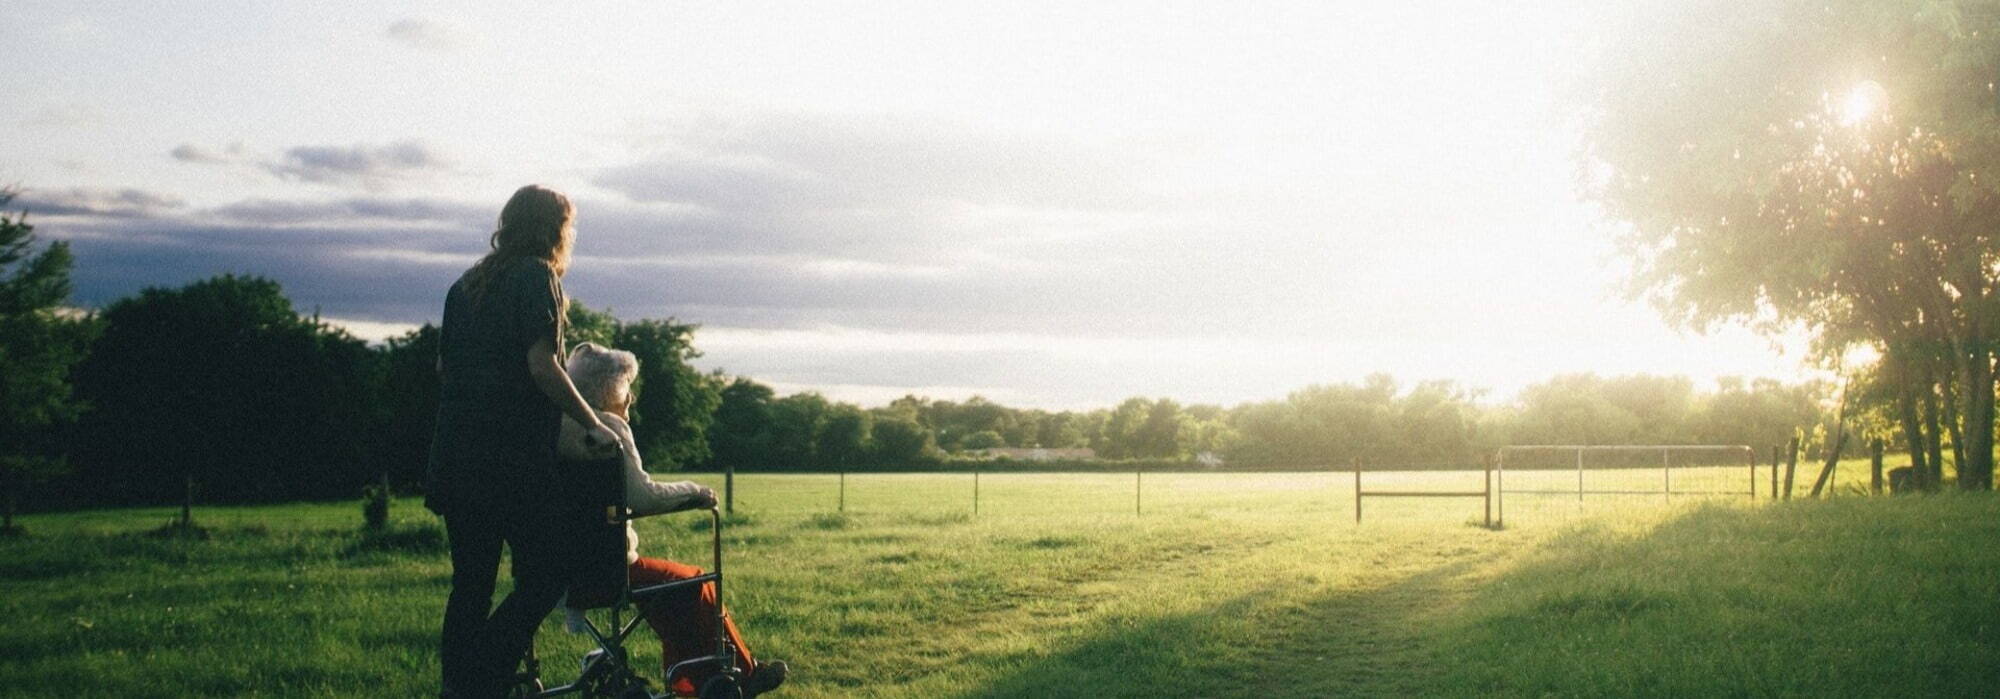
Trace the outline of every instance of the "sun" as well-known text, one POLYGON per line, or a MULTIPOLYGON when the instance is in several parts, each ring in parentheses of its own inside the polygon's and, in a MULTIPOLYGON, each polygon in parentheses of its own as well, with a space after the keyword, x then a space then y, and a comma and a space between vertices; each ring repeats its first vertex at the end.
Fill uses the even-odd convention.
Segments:
POLYGON ((1840 112, 1840 123, 1844 126, 1852 126, 1876 116, 1882 109, 1887 99, 1887 92, 1881 85, 1869 79, 1858 84, 1848 92, 1841 105, 1840 112))

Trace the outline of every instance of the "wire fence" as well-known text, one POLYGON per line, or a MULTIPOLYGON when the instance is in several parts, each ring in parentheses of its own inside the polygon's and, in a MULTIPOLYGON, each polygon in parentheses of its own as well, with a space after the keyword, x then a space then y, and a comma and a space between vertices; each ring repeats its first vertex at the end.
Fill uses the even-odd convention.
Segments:
POLYGON ((1139 517, 1197 513, 1269 514, 1346 520, 1437 519, 1499 526, 1506 521, 1594 515, 1708 499, 1756 500, 1769 497, 1767 466, 1753 465, 1747 447, 1603 448, 1554 447, 1508 451, 1478 464, 1350 464, 1318 470, 1278 472, 1215 471, 1211 472, 873 472, 705 474, 695 477, 720 489, 731 507, 758 514, 805 515, 829 513, 943 515, 978 518, 1087 515, 1139 517))

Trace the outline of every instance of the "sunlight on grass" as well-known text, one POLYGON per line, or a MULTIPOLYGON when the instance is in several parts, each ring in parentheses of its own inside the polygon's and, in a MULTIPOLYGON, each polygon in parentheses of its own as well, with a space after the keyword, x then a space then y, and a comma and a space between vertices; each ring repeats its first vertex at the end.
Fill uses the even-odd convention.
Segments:
MULTIPOLYGON (((1585 694, 1597 686, 1645 692, 1650 665, 1685 673, 1673 686, 1697 694, 1738 687, 1774 659, 1749 648, 1750 665, 1693 673, 1705 643, 1733 647, 1731 638, 1798 639, 1786 653, 1826 658, 1799 634, 1860 635, 1822 626, 1869 615, 1913 568, 1938 571, 1925 595, 1948 608, 1983 588, 1976 561, 1929 543, 1899 554, 1913 535, 1940 539, 1930 513, 1995 522, 1992 498, 1861 499, 1757 508, 1689 502, 1518 518, 1500 532, 1477 527, 1477 502, 1384 501, 1358 526, 1351 519, 1351 474, 1148 474, 1148 514, 1133 515, 1131 474, 1017 474, 982 477, 981 514, 973 516, 968 474, 849 475, 847 511, 838 511, 830 476, 739 474, 739 512, 726 523, 730 604, 758 655, 795 664, 784 696, 1003 697, 1585 694), (1824 604, 1818 576, 1833 570, 1859 600, 1836 603, 1836 616, 1790 631, 1757 631, 1824 604), (1641 645, 1644 660, 1618 650, 1621 637, 1641 645)), ((415 696, 434 691, 436 626, 449 573, 437 522, 409 499, 396 503, 390 532, 364 535, 355 503, 197 509, 211 541, 150 540, 138 534, 164 520, 167 510, 97 511, 28 517, 33 536, 0 543, 8 628, 0 636, 0 684, 21 695, 415 696)), ((706 519, 672 515, 639 521, 643 552, 706 564, 706 519)), ((1940 657, 1992 647, 1993 614, 1960 609, 1955 620, 1920 612, 1918 630, 1968 642, 1940 657)), ((565 680, 588 645, 550 619, 538 642, 550 679, 565 680)), ((1879 687, 1868 674, 1779 685, 1851 690, 1879 687)), ((657 676, 658 647, 641 631, 635 662, 657 676)), ((1870 633, 1898 639, 1895 627, 1869 621, 1870 633)), ((1960 672, 1937 687, 1979 679, 1960 672)))

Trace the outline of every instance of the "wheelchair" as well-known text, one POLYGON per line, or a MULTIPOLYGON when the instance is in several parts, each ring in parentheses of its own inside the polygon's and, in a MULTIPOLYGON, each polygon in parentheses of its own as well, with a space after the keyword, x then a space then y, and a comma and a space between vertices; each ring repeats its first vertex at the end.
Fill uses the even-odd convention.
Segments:
POLYGON ((692 578, 636 587, 628 584, 626 524, 635 517, 625 503, 622 458, 614 457, 581 462, 563 462, 570 475, 558 496, 565 505, 564 521, 578 545, 576 573, 568 588, 567 606, 584 610, 584 630, 597 645, 581 661, 581 673, 574 682, 546 688, 540 679, 540 661, 531 643, 508 693, 509 699, 528 699, 574 695, 596 699, 656 699, 679 696, 670 689, 681 679, 703 674, 708 677, 696 686, 699 699, 743 699, 747 668, 738 667, 736 650, 724 630, 722 516, 717 508, 709 507, 713 566, 707 573, 692 578), (634 669, 625 642, 645 618, 640 606, 653 598, 709 583, 715 584, 717 621, 714 654, 682 660, 668 668, 662 682, 667 691, 655 694, 649 682, 634 669))

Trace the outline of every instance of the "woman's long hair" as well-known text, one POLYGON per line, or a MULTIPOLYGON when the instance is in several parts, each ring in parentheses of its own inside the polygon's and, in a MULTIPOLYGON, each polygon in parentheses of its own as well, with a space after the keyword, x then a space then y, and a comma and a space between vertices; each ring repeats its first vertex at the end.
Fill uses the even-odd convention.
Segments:
MULTIPOLYGON (((533 258, 547 263, 558 278, 564 275, 570 260, 574 237, 573 227, 574 207, 568 198, 560 192, 538 185, 528 185, 517 190, 503 207, 497 228, 491 235, 489 242, 491 250, 464 275, 465 291, 477 306, 494 275, 508 263, 518 258, 533 258)), ((558 298, 559 315, 566 314, 566 299, 558 298)))

